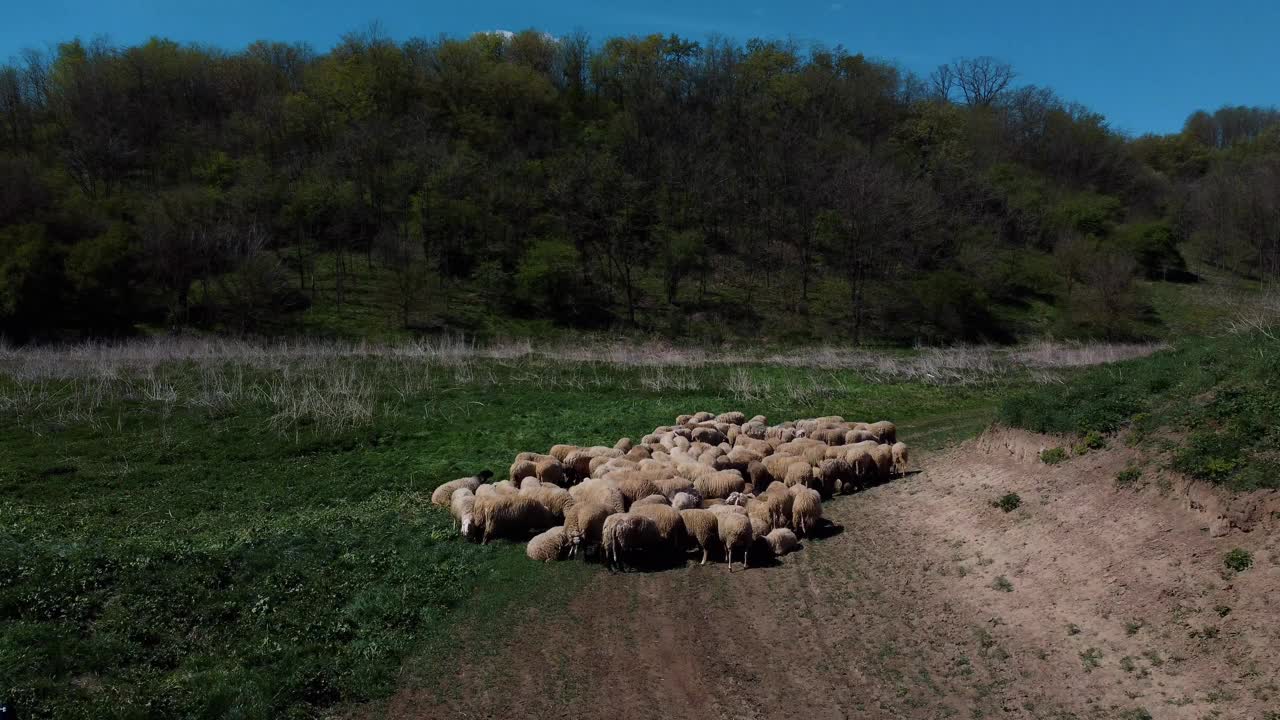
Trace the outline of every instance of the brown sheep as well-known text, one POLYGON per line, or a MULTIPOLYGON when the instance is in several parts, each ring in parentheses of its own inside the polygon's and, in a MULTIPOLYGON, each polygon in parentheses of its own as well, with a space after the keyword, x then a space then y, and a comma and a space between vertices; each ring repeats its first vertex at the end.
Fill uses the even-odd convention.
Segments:
POLYGON ((575 502, 565 510, 565 531, 568 539, 571 544, 570 553, 571 557, 577 554, 579 546, 594 547, 599 545, 602 540, 602 530, 605 519, 611 514, 604 506, 591 502, 575 502))
POLYGON ((656 524, 663 543, 668 544, 674 551, 679 551, 682 545, 685 531, 680 511, 675 510, 668 505, 658 504, 646 504, 631 507, 630 513, 650 518, 656 524))
POLYGON ((572 488, 570 492, 578 503, 593 503, 605 508, 611 514, 624 512, 626 507, 626 498, 614 482, 596 479, 588 481, 572 488))
POLYGON ((869 430, 878 441, 878 443, 892 445, 896 442, 896 427, 893 422, 884 421, 881 421, 870 424, 869 430))
POLYGON ((892 471, 892 453, 891 446, 880 444, 871 450, 871 455, 875 463, 877 470, 877 474, 880 479, 887 479, 890 475, 892 471))
POLYGON ((708 557, 708 551, 714 541, 718 541, 718 523, 716 514, 704 509, 691 509, 680 511, 686 535, 702 552, 701 565, 705 565, 708 557))
POLYGON ((621 513, 607 516, 602 528, 602 545, 604 549, 608 566, 612 569, 615 565, 620 569, 625 569, 624 560, 628 557, 649 548, 657 547, 661 542, 661 537, 657 526, 651 518, 631 513, 621 513))
POLYGON ((744 413, 737 411, 730 411, 716 416, 715 420, 720 423, 724 423, 732 425, 741 425, 746 421, 746 417, 744 413))
POLYGON ((634 502, 631 507, 633 511, 638 507, 646 505, 661 505, 670 506, 670 502, 663 494, 653 494, 639 499, 634 502))
POLYGON ((727 497, 734 492, 742 492, 745 486, 745 481, 739 472, 731 470, 727 470, 713 473, 709 476, 694 478, 694 488, 706 498, 722 498, 727 497))
POLYGON ((720 540, 725 549, 727 565, 732 573, 732 556, 735 548, 741 548, 744 569, 748 568, 748 552, 753 540, 752 526, 748 518, 737 514, 722 514, 717 517, 717 529, 720 540))
MULTIPOLYGON (((481 531, 481 543, 486 544, 494 537, 508 537, 520 540, 527 538, 530 530, 542 530, 552 527, 555 523, 554 517, 542 504, 531 498, 515 494, 477 497, 473 509, 473 521, 481 531)), ((469 535, 469 528, 463 527, 464 534, 469 535)))
POLYGON ((810 489, 798 492, 793 499, 791 509, 791 525, 799 535, 808 535, 817 525, 822 516, 822 508, 821 499, 816 491, 810 489))
POLYGON ((536 462, 526 459, 518 459, 510 466, 508 479, 517 482, 526 477, 536 477, 537 473, 536 462))
POLYGON ((891 448, 892 466, 892 470, 895 475, 903 475, 908 471, 909 465, 909 458, 908 447, 905 443, 897 442, 891 448))
POLYGON ((456 479, 442 484, 433 491, 431 501, 435 506, 445 507, 450 505, 454 491, 464 486, 473 492, 483 483, 488 481, 493 475, 491 471, 485 470, 475 476, 456 479))

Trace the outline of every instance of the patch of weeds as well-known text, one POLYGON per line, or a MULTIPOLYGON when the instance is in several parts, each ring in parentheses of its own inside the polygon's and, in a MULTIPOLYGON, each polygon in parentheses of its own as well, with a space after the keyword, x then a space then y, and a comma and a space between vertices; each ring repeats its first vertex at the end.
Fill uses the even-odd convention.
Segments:
POLYGON ((1137 667, 1134 658, 1130 656, 1123 656, 1121 659, 1119 664, 1122 670, 1127 673, 1133 672, 1137 667))
POLYGON ((1214 609, 1217 614, 1221 617, 1225 617, 1231 613, 1233 609, 1229 606, 1223 605, 1217 605, 1214 609))
POLYGON ((1016 510, 1021 504, 1021 499, 1019 495, 1015 493, 1008 493, 991 502, 991 506, 999 509, 1006 513, 1016 510))
POLYGON ((1183 697, 1181 698, 1172 698, 1166 701, 1170 706, 1180 707, 1192 704, 1195 701, 1189 697, 1183 697))
POLYGON ((1225 688, 1217 688, 1207 693, 1206 700, 1211 703, 1229 702, 1238 698, 1237 694, 1230 690, 1225 688))
POLYGON ((1242 572, 1253 566, 1253 556, 1247 551, 1240 548, 1236 548, 1228 552, 1224 557, 1224 563, 1227 568, 1236 572, 1242 572))
POLYGON ((1092 647, 1079 653, 1086 672, 1092 672, 1092 670, 1101 666, 1101 659, 1103 655, 1101 651, 1097 647, 1092 647))
POLYGON ((1004 592, 1013 592, 1013 585, 1005 576, 1001 575, 994 580, 991 586, 993 589, 1004 592))
POLYGON ((1140 707, 1124 711, 1118 715, 1120 720, 1153 720, 1151 713, 1144 708, 1140 707))
POLYGON ((1068 635, 1073 636, 1078 635, 1083 631, 1078 625, 1074 623, 1069 623, 1067 629, 1068 635))
POLYGON ((1106 447, 1106 441, 1103 435, 1096 431, 1089 431, 1073 446, 1073 450, 1076 455, 1083 455, 1092 450, 1102 449, 1106 447))
POLYGON ((1040 458, 1043 463, 1050 465, 1055 465, 1064 461, 1069 457, 1066 449, 1062 447, 1056 447, 1044 450, 1040 454, 1040 458))
POLYGON ((1145 621, 1138 619, 1125 623, 1126 636, 1131 636, 1136 635, 1145 625, 1145 621))
POLYGON ((1192 639, 1200 638, 1201 639, 1215 639, 1219 636, 1220 628, 1214 625, 1210 625, 1204 627, 1199 630, 1190 630, 1187 636, 1192 639))
POLYGON ((1141 478, 1142 472, 1137 466, 1129 466, 1117 473, 1115 480, 1116 484, 1121 487, 1131 487, 1141 478))

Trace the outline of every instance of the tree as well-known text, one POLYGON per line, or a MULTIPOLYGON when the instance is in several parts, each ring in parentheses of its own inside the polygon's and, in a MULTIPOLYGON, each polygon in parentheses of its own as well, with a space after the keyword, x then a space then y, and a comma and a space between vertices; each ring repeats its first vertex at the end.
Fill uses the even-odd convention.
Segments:
POLYGON ((951 65, 951 72, 954 77, 954 83, 961 93, 966 103, 971 106, 984 107, 992 105, 1009 87, 1016 75, 1011 65, 987 56, 956 60, 951 65))

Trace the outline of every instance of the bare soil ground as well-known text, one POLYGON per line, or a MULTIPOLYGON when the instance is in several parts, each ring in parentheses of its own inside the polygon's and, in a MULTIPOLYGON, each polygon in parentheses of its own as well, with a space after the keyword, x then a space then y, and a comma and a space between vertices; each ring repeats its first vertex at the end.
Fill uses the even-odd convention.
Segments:
POLYGON ((807 718, 1231 718, 1271 720, 1280 709, 1280 541, 1264 529, 1211 538, 1208 518, 1173 493, 1116 489, 1113 477, 1128 461, 1127 450, 1098 451, 1051 468, 1034 460, 1038 437, 1004 431, 924 459, 921 473, 823 506, 839 530, 772 564, 729 575, 724 564, 622 574, 599 573, 567 607, 532 607, 512 620, 499 645, 468 653, 456 676, 406 686, 387 704, 365 709, 380 716, 436 718, 807 718), (1224 570, 1223 555, 1236 546, 1252 551, 1255 566, 1237 575, 1224 570), (1008 491, 1020 494, 1022 506, 1007 514, 990 503, 1008 491))

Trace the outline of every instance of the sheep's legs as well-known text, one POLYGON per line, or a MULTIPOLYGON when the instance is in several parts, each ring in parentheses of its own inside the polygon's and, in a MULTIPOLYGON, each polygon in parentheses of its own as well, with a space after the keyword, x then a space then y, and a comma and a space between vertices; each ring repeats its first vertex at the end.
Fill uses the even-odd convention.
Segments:
POLYGON ((733 572, 732 557, 732 552, 731 548, 727 548, 727 561, 729 572, 731 573, 733 572))
POLYGON ((708 551, 704 546, 703 550, 702 559, 700 565, 705 565, 707 561, 708 557, 708 551))
POLYGON ((744 549, 743 558, 743 563, 744 571, 748 566, 748 557, 749 549, 744 549))

